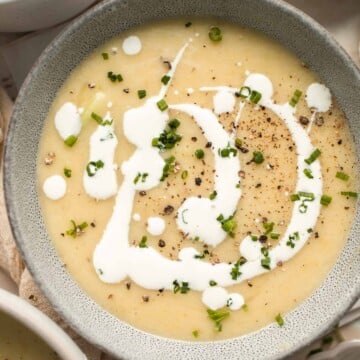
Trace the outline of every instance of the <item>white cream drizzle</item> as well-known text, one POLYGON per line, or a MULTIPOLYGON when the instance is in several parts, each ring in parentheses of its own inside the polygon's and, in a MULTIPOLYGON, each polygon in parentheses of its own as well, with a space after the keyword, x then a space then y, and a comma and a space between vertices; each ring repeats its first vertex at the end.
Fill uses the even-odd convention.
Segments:
MULTIPOLYGON (((128 161, 124 162, 121 168, 124 178, 116 197, 114 211, 94 252, 93 263, 101 280, 110 283, 119 282, 128 277, 141 286, 148 289, 163 289, 172 290, 174 280, 187 283, 192 290, 204 291, 203 300, 208 307, 216 308, 220 305, 224 306, 224 287, 230 286, 267 272, 261 265, 261 256, 255 256, 256 249, 251 248, 248 236, 243 241, 244 245, 240 247, 240 253, 248 255, 248 260, 241 268, 241 276, 234 281, 230 273, 234 265, 226 263, 212 264, 194 257, 200 253, 192 247, 184 248, 179 252, 179 260, 173 261, 163 256, 151 247, 141 248, 129 245, 129 229, 134 199, 137 190, 145 190, 153 188, 159 184, 164 162, 157 149, 151 146, 152 138, 157 137, 165 127, 168 120, 167 111, 161 112, 155 103, 166 94, 170 82, 162 87, 158 96, 148 99, 142 106, 126 111, 124 115, 124 134, 137 148, 128 161), (145 181, 134 182, 135 177, 146 172, 147 176, 145 181), (209 286, 210 281, 215 281, 218 285, 215 289, 209 286)), ((177 226, 191 237, 198 237, 205 243, 215 246, 225 239, 226 235, 216 219, 220 213, 226 218, 235 212, 242 191, 236 187, 240 165, 238 155, 222 159, 217 150, 228 146, 233 147, 233 136, 225 131, 216 116, 209 110, 193 104, 175 104, 168 107, 191 115, 204 133, 205 138, 213 143, 213 152, 215 161, 214 188, 217 192, 217 196, 214 200, 194 197, 187 198, 178 210, 177 226)), ((320 210, 320 199, 322 192, 322 181, 320 165, 318 160, 307 166, 304 161, 314 150, 307 132, 299 125, 294 115, 295 109, 287 103, 280 105, 274 103, 272 82, 263 74, 249 74, 244 85, 263 94, 259 104, 274 112, 284 123, 290 132, 297 149, 297 182, 295 192, 304 191, 315 193, 315 200, 307 203, 307 213, 299 213, 298 203, 293 204, 292 218, 284 234, 278 244, 269 251, 270 269, 274 269, 279 261, 287 261, 303 247, 309 237, 308 229, 315 226, 320 210), (298 236, 293 249, 285 244, 296 231, 298 236), (308 179, 302 171, 306 168, 310 168, 315 179, 308 179)), ((226 93, 227 104, 229 99, 238 89, 222 86, 220 87, 204 87, 199 90, 226 93)), ((176 68, 188 44, 185 44, 176 57, 168 74, 172 79, 176 68)), ((243 300, 240 294, 230 294, 233 304, 229 305, 230 309, 237 309, 242 306, 243 300)), ((243 105, 238 105, 241 111, 243 105)))
POLYGON ((165 222, 162 218, 158 217, 149 217, 147 220, 147 230, 151 235, 156 236, 162 235, 166 227, 165 222))
POLYGON ((134 55, 138 54, 141 50, 142 49, 142 45, 141 41, 138 36, 135 36, 133 35, 128 37, 123 41, 122 48, 123 50, 126 55, 134 55))
POLYGON ((329 89, 325 85, 318 83, 313 83, 307 88, 306 95, 306 101, 309 108, 313 110, 308 127, 307 132, 310 133, 312 126, 316 116, 317 112, 327 112, 330 108, 332 104, 331 94, 329 89))
POLYGON ((74 136, 78 136, 82 128, 82 124, 80 115, 81 109, 79 110, 76 105, 70 102, 66 102, 57 112, 55 115, 55 126, 60 136, 65 141, 69 136, 73 135, 74 136))
POLYGON ((65 194, 66 193, 67 185, 65 180, 62 176, 58 175, 54 175, 49 177, 44 181, 43 186, 43 190, 45 194, 49 199, 54 200, 58 200, 62 198, 65 194))
POLYGON ((235 101, 236 101, 233 95, 227 91, 222 91, 220 90, 215 94, 213 98, 214 106, 214 110, 215 114, 219 115, 225 113, 229 113, 233 111, 235 105, 235 101))
POLYGON ((105 200, 115 195, 118 190, 116 170, 117 167, 114 163, 114 157, 115 151, 118 141, 114 131, 114 123, 111 118, 110 112, 107 112, 103 120, 112 122, 108 125, 98 125, 96 129, 91 136, 89 143, 90 148, 89 155, 89 162, 96 162, 100 160, 104 163, 103 167, 94 172, 94 176, 89 176, 85 168, 83 175, 83 185, 86 193, 90 196, 98 200, 105 200))

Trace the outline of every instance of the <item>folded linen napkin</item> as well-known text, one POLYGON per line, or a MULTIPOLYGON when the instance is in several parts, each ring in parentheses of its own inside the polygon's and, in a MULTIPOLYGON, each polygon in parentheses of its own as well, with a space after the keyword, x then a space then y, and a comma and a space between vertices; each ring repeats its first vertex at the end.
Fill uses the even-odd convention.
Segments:
POLYGON ((25 265, 18 251, 12 235, 6 212, 2 178, 3 174, 2 163, 2 158, 4 141, 12 110, 13 103, 2 88, 0 86, 0 267, 8 273, 11 278, 18 286, 19 292, 19 296, 23 298, 39 309, 56 322, 69 334, 84 352, 87 356, 89 360, 104 360, 109 358, 73 331, 59 315, 55 311, 44 295, 41 292, 35 283, 25 265))

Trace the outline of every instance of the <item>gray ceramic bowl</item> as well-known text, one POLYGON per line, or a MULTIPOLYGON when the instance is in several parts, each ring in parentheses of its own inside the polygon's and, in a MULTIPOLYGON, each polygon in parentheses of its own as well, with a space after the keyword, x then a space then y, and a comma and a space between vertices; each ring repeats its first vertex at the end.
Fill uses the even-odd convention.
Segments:
POLYGON ((129 359, 235 359, 276 359, 290 355, 322 334, 339 320, 344 313, 353 303, 360 293, 360 213, 359 209, 345 247, 336 264, 319 289, 308 299, 286 316, 283 329, 273 324, 257 332, 231 340, 195 343, 158 337, 138 330, 120 321, 105 311, 84 293, 63 267, 47 234, 39 207, 36 185, 36 161, 39 139, 44 120, 57 91, 72 70, 101 43, 127 29, 146 22, 173 16, 215 16, 264 32, 289 48, 314 70, 330 88, 345 112, 354 135, 358 154, 360 154, 360 123, 358 118, 360 111, 360 78, 359 71, 349 58, 324 29, 305 15, 287 4, 276 0, 142 0, 122 1, 110 0, 102 3, 75 21, 46 49, 25 82, 18 96, 7 140, 5 158, 5 182, 6 200, 12 228, 18 244, 36 281, 55 307, 77 331, 97 346, 118 357, 129 359))

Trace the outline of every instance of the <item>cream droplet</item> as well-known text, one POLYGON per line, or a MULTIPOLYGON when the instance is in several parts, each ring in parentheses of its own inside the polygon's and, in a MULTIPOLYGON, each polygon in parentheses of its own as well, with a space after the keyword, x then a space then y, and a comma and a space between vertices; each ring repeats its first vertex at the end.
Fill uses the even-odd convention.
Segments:
POLYGON ((48 177, 45 181, 43 185, 43 190, 45 194, 49 199, 53 200, 57 200, 61 198, 65 195, 67 187, 66 181, 65 180, 62 176, 58 175, 55 175, 48 177))
POLYGON ((142 45, 140 40, 139 37, 135 36, 129 36, 123 41, 122 48, 125 54, 128 55, 135 55, 139 53, 141 51, 142 45))

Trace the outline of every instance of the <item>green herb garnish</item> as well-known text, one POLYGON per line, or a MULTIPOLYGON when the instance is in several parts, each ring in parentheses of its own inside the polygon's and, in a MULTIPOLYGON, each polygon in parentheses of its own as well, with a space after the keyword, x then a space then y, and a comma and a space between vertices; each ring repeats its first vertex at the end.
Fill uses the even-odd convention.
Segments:
POLYGON ((259 92, 254 90, 251 93, 250 97, 250 101, 255 104, 257 104, 260 100, 262 96, 263 95, 259 92))
POLYGON ((108 60, 109 58, 109 54, 105 52, 101 54, 103 59, 104 60, 108 60))
POLYGON ((161 111, 165 111, 168 107, 168 105, 164 99, 162 99, 158 101, 157 104, 157 105, 160 110, 161 111))
POLYGON ((344 181, 348 181, 349 179, 349 175, 345 174, 347 173, 341 172, 337 172, 336 174, 336 178, 340 179, 344 181))
POLYGON ((220 149, 218 149, 218 153, 222 158, 231 156, 229 155, 232 154, 234 158, 237 154, 237 149, 233 148, 230 147, 230 144, 228 144, 226 148, 220 149))
POLYGON ((301 91, 297 89, 294 93, 290 101, 289 100, 289 105, 293 107, 295 107, 299 101, 302 94, 302 92, 301 91))
POLYGON ((311 169, 306 169, 308 168, 304 169, 304 171, 303 171, 306 177, 310 178, 308 179, 312 179, 315 177, 313 177, 311 169))
POLYGON ((319 149, 315 149, 311 154, 308 159, 303 160, 309 165, 315 161, 321 154, 321 151, 319 149))
POLYGON ((284 321, 280 313, 275 317, 275 319, 276 321, 281 328, 284 324, 284 321))
POLYGON ((187 27, 187 28, 191 26, 192 24, 192 22, 188 21, 190 22, 185 23, 185 27, 187 27))
POLYGON ((194 154, 195 154, 196 158, 201 159, 203 159, 205 155, 204 151, 201 149, 197 149, 194 154))
POLYGON ((214 190, 210 195, 209 198, 210 200, 214 200, 215 199, 217 195, 217 191, 214 190))
POLYGON ((210 286, 212 287, 217 285, 217 282, 213 281, 215 280, 210 280, 209 283, 210 286))
POLYGON ((221 224, 222 229, 231 237, 234 237, 234 231, 237 225, 237 223, 235 219, 234 220, 234 215, 229 216, 226 220, 222 214, 220 214, 217 218, 217 222, 218 220, 221 224))
POLYGON ((218 27, 211 27, 209 32, 208 35, 210 39, 211 40, 215 42, 221 41, 222 39, 222 33, 220 28, 218 27))
POLYGON ((332 201, 332 197, 328 195, 322 195, 322 196, 320 200, 321 205, 328 206, 331 202, 332 201))
POLYGON ((181 284, 176 280, 174 280, 173 283, 174 287, 173 292, 176 293, 180 291, 181 294, 186 294, 190 289, 188 285, 190 284, 187 282, 181 282, 181 284))
POLYGON ((99 161, 92 161, 87 164, 86 169, 88 176, 91 177, 95 176, 96 172, 100 169, 104 167, 104 162, 101 160, 97 160, 99 161))
POLYGON ((139 100, 140 99, 142 99, 146 97, 146 90, 138 90, 137 92, 139 100))
POLYGON ((105 120, 100 116, 94 112, 91 113, 91 118, 95 120, 98 124, 104 126, 108 125, 112 125, 113 121, 114 120, 105 120))
POLYGON ((208 317, 215 322, 215 330, 220 332, 222 329, 222 321, 228 317, 229 317, 230 313, 229 311, 224 311, 207 309, 208 317))
POLYGON ((172 156, 166 159, 165 160, 165 164, 163 168, 163 173, 161 179, 160 177, 160 181, 164 181, 169 175, 170 173, 174 173, 175 169, 175 158, 176 157, 172 156))
POLYGON ((184 181, 188 176, 188 172, 189 171, 185 170, 181 173, 181 177, 184 181))
POLYGON ((241 274, 240 270, 240 266, 246 263, 247 260, 243 257, 240 257, 238 261, 235 262, 230 272, 230 273, 232 280, 237 280, 241 274))
POLYGON ((78 139, 78 137, 74 135, 71 135, 65 139, 64 142, 67 146, 71 147, 75 144, 78 139))
POLYGON ((170 76, 166 75, 165 75, 161 78, 161 82, 165 85, 167 85, 171 78, 170 76))
POLYGON ((66 231, 66 234, 74 238, 75 238, 83 233, 83 231, 87 226, 88 228, 88 223, 86 222, 85 221, 78 225, 76 224, 74 220, 70 220, 72 224, 72 228, 66 231))
POLYGON ((194 330, 193 329, 192 334, 195 338, 198 338, 199 336, 199 331, 198 330, 194 330))
POLYGON ((64 176, 68 178, 70 178, 72 175, 72 170, 68 168, 64 168, 63 173, 64 171, 64 176))
POLYGON ((357 192, 345 191, 341 191, 341 195, 351 197, 356 198, 358 197, 358 193, 357 192))
POLYGON ((251 161, 257 163, 255 164, 260 164, 264 162, 264 158, 263 154, 259 151, 255 151, 254 153, 253 151, 253 157, 251 161))
POLYGON ((244 86, 240 88, 239 92, 237 92, 234 94, 238 97, 244 98, 248 98, 251 94, 251 89, 249 87, 245 86, 244 86))
POLYGON ((116 74, 111 71, 110 70, 107 74, 107 77, 111 80, 109 81, 115 82, 119 82, 123 81, 123 78, 121 74, 116 74))
POLYGON ((141 240, 139 244, 139 247, 141 248, 145 248, 149 247, 147 245, 147 238, 146 236, 142 236, 141 240))

